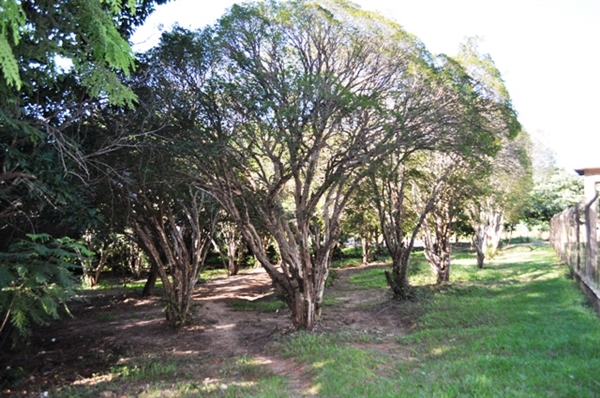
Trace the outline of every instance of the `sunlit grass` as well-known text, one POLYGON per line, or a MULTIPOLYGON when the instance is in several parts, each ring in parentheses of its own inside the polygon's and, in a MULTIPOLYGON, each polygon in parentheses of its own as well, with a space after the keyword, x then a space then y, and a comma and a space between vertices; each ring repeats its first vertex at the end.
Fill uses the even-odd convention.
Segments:
MULTIPOLYGON (((104 278, 101 278, 96 286, 92 287, 82 287, 82 292, 97 290, 108 291, 141 291, 144 287, 146 283, 147 279, 141 279, 121 278, 108 277, 104 278)), ((154 288, 158 290, 162 289, 162 281, 157 278, 154 288)))
POLYGON ((206 373, 199 370, 212 366, 213 358, 196 356, 182 358, 156 357, 140 361, 127 361, 111 368, 105 377, 98 377, 103 381, 86 385, 65 386, 49 391, 49 397, 87 398, 106 396, 133 396, 142 398, 175 397, 217 397, 221 398, 236 397, 288 397, 289 386, 285 377, 274 375, 268 367, 249 356, 243 356, 226 360, 216 372, 217 377, 198 376, 206 373))
MULTIPOLYGON (((376 343, 365 349, 355 341, 341 339, 334 334, 317 335, 297 334, 281 347, 285 355, 307 364, 314 376, 314 383, 319 385, 319 396, 375 397, 384 396, 431 397, 493 396, 524 397, 538 396, 575 397, 600 397, 600 381, 597 376, 600 365, 600 322, 575 283, 566 277, 567 269, 559 264, 553 252, 548 247, 523 246, 507 250, 478 270, 473 255, 461 253, 453 259, 451 283, 429 290, 426 296, 398 307, 405 313, 417 314, 413 331, 395 340, 396 346, 378 349, 376 343)), ((385 281, 380 270, 370 269, 356 275, 355 284, 365 288, 380 289, 385 281)), ((411 265, 411 282, 424 283, 430 278, 428 266, 418 258, 411 265)))
POLYGON ((199 281, 202 282, 208 281, 219 277, 227 276, 228 274, 228 270, 224 268, 218 268, 214 269, 207 269, 203 270, 200 274, 199 281))
POLYGON ((370 268, 350 276, 348 280, 350 283, 350 289, 359 290, 380 289, 384 289, 388 288, 384 273, 384 269, 380 267, 375 268, 370 268))

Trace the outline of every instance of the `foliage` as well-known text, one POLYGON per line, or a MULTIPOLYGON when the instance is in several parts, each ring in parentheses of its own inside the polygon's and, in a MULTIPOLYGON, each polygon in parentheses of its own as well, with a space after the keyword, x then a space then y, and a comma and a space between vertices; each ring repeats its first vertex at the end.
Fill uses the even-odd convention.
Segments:
MULTIPOLYGON (((5 83, 19 90, 32 83, 28 78, 27 69, 36 67, 32 63, 48 65, 50 74, 60 74, 57 57, 61 58, 62 62, 69 60, 72 66, 82 78, 81 82, 94 98, 102 92, 107 94, 111 101, 121 104, 130 103, 134 98, 129 90, 120 84, 114 70, 119 70, 128 75, 134 64, 134 58, 129 45, 119 32, 112 18, 123 13, 122 0, 92 1, 65 0, 59 3, 36 0, 22 1, 4 0, 0 12, 0 66, 3 70, 5 83), (34 43, 41 47, 37 52, 38 56, 33 57, 27 50, 30 43, 34 43), (102 4, 108 3, 108 10, 102 4), (31 57, 23 59, 22 54, 31 57)), ((129 14, 135 13, 136 0, 126 0, 129 14)))
POLYGON ((93 211, 92 198, 94 193, 92 188, 94 160, 98 154, 126 144, 124 137, 94 137, 86 134, 86 120, 100 108, 109 104, 132 106, 136 98, 131 89, 121 82, 134 68, 134 56, 127 39, 133 28, 142 22, 152 10, 154 3, 162 3, 167 0, 62 0, 58 1, 38 0, 5 0, 0 7, 0 66, 4 73, 0 80, 0 214, 1 238, 22 238, 26 232, 47 232, 55 236, 75 236, 81 229, 99 221, 93 211))
POLYGON ((582 178, 563 169, 555 168, 551 174, 536 176, 534 180, 534 186, 529 196, 529 202, 524 214, 524 218, 529 225, 533 226, 543 224, 547 224, 554 215, 574 205, 582 202, 583 198, 583 183, 582 178))
POLYGON ((357 237, 361 240, 362 258, 364 264, 368 263, 371 258, 371 250, 374 240, 378 239, 380 225, 377 210, 374 205, 367 185, 357 188, 351 198, 341 221, 342 230, 349 236, 353 236, 355 240, 357 237))
MULTIPOLYGON (((464 184, 462 188, 468 190, 478 182, 485 184, 492 164, 504 145, 516 136, 520 127, 501 78, 490 57, 478 53, 474 43, 470 42, 463 46, 457 60, 441 54, 429 65, 420 67, 420 88, 426 93, 426 99, 410 105, 408 125, 417 125, 415 130, 425 133, 423 142, 415 141, 415 146, 399 147, 378 165, 370 180, 386 246, 393 260, 391 271, 386 273, 389 284, 396 297, 406 297, 409 291, 408 278, 408 263, 415 240, 425 222, 431 224, 431 212, 437 209, 448 208, 450 201, 459 201, 449 194, 451 185, 464 184), (452 173, 472 170, 472 178, 452 179, 452 173)), ((445 274, 449 271, 449 248, 446 243, 439 247, 437 258, 441 259, 435 267, 443 268, 445 274)), ((447 213, 437 219, 447 222, 437 225, 446 231, 442 234, 438 233, 438 239, 448 240, 453 217, 447 213)), ((434 241, 429 227, 425 232, 431 247, 439 242, 434 241)), ((452 203, 452 209, 467 207, 460 203, 452 203)), ((454 189, 457 194, 462 189, 454 189)))
POLYGON ((134 55, 127 41, 132 28, 141 23, 153 8, 154 1, 142 0, 2 0, 0 4, 0 186, 0 251, 7 251, 3 256, 2 298, 0 305, 3 320, 10 318, 15 330, 22 335, 27 335, 31 323, 39 323, 58 315, 58 305, 68 299, 71 287, 70 273, 75 266, 68 261, 77 258, 76 249, 84 258, 85 248, 74 244, 69 238, 51 239, 46 235, 78 238, 83 231, 103 221, 94 205, 98 169, 106 172, 106 166, 94 162, 98 155, 126 145, 128 139, 108 134, 102 137, 87 134, 87 122, 94 113, 110 104, 132 107, 137 97, 122 81, 134 68, 134 55), (34 234, 32 240, 25 239, 28 233, 34 234))
POLYGON ((44 233, 39 235, 28 235, 29 239, 16 242, 11 245, 8 252, 0 254, 0 314, 2 318, 0 333, 4 332, 8 319, 14 328, 13 338, 15 342, 20 338, 27 338, 31 333, 32 324, 43 325, 50 319, 58 319, 60 305, 68 312, 67 303, 73 296, 77 281, 72 272, 82 260, 93 255, 83 246, 68 238, 62 238, 54 239, 44 233))
POLYGON ((530 145, 529 136, 525 131, 521 131, 518 135, 511 140, 504 140, 500 151, 493 160, 491 172, 488 178, 481 181, 475 186, 474 194, 467 203, 465 207, 468 213, 472 226, 475 231, 474 238, 475 247, 478 254, 478 267, 483 267, 486 258, 492 258, 497 253, 501 235, 505 225, 511 226, 517 223, 526 209, 528 194, 532 185, 532 173, 529 152, 530 145))
POLYGON ((420 43, 397 25, 378 15, 362 12, 350 3, 333 1, 319 4, 300 2, 249 3, 233 7, 215 26, 196 32, 178 29, 163 36, 161 45, 149 54, 150 69, 149 88, 162 102, 157 108, 168 123, 166 128, 179 149, 179 157, 197 184, 216 198, 237 226, 254 254, 281 290, 291 310, 296 327, 312 329, 319 313, 332 250, 338 242, 340 217, 352 193, 369 170, 392 145, 406 146, 421 135, 405 129, 402 112, 410 97, 404 94, 413 80, 411 67, 419 63, 425 53, 420 43), (268 256, 262 231, 266 231, 276 242, 281 261, 275 265, 268 256))

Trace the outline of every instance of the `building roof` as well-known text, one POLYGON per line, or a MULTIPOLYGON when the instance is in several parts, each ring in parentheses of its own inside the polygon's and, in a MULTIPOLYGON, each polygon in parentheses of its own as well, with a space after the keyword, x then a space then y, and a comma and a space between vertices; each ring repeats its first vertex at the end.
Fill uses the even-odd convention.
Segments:
POLYGON ((576 173, 581 176, 590 175, 600 175, 600 164, 599 166, 582 168, 576 169, 575 170, 576 173))

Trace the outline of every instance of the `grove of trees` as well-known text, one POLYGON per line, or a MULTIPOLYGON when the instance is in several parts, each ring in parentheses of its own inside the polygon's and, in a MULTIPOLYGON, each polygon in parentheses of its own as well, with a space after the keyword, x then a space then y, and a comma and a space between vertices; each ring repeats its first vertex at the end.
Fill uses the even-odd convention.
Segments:
POLYGON ((177 28, 163 34, 159 44, 144 54, 133 54, 126 40, 160 1, 62 1, 13 1, 3 2, 0 42, 1 90, 4 100, 0 105, 0 299, 1 333, 27 333, 29 321, 43 323, 46 316, 57 316, 56 306, 66 303, 74 285, 73 272, 83 266, 84 280, 94 285, 106 263, 118 263, 139 275, 142 262, 148 263, 147 293, 157 278, 162 281, 167 321, 176 328, 191 322, 190 299, 210 251, 218 254, 231 275, 236 274, 247 250, 264 269, 288 305, 295 328, 313 330, 322 310, 324 290, 334 250, 349 233, 361 238, 366 263, 374 241, 392 257, 387 279, 395 298, 409 297, 408 268, 416 240, 420 239, 439 283, 449 282, 451 238, 471 228, 480 266, 496 252, 503 227, 528 217, 541 220, 547 216, 524 212, 532 185, 529 136, 521 128, 502 78, 489 55, 479 53, 476 40, 467 40, 456 57, 430 54, 421 42, 396 23, 342 0, 252 2, 234 6, 215 24, 196 31, 177 28), (41 309, 27 313, 25 300, 38 301, 41 309))

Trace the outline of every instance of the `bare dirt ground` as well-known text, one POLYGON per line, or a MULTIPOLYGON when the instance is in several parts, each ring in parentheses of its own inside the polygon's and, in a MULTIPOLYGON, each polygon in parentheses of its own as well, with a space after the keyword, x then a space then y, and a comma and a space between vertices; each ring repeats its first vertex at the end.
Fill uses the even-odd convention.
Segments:
MULTIPOLYGON (((0 372, 7 371, 1 396, 40 396, 40 392, 64 385, 91 385, 104 381, 111 368, 133 358, 185 357, 189 372, 205 383, 218 382, 223 366, 231 358, 246 356, 267 367, 276 375, 285 376, 294 395, 302 395, 310 391, 311 383, 301 364, 280 357, 272 348, 273 344, 287 334, 293 333, 289 309, 283 309, 277 312, 237 311, 230 304, 235 300, 273 300, 275 295, 269 278, 262 268, 243 271, 239 276, 220 277, 198 285, 194 298, 195 324, 178 331, 171 330, 165 323, 159 296, 144 299, 136 293, 94 291, 85 302, 76 303, 71 307, 74 317, 50 325, 36 331, 29 347, 0 357, 0 372), (16 374, 15 379, 11 380, 10 374, 16 374)), ((402 334, 411 326, 410 319, 398 317, 397 307, 402 304, 392 300, 388 289, 354 290, 347 280, 351 275, 366 268, 357 267, 336 270, 337 276, 334 285, 326 290, 325 296, 332 298, 333 304, 324 307, 323 316, 314 333, 352 331, 365 332, 384 337, 384 341, 402 334)))

